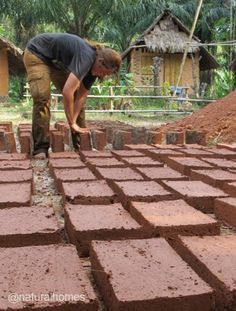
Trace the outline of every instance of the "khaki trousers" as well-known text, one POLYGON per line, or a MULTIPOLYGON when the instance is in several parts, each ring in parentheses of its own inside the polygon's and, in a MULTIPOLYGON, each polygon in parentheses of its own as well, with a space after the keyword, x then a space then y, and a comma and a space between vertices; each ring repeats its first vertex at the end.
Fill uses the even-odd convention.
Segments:
MULTIPOLYGON (((24 63, 27 73, 27 77, 30 89, 30 92, 33 99, 32 125, 33 147, 33 155, 43 152, 47 154, 50 146, 50 135, 49 131, 50 125, 50 109, 51 95, 50 86, 51 80, 59 92, 61 92, 68 77, 69 73, 64 71, 55 69, 50 67, 46 64, 39 58, 28 50, 26 49, 24 53, 23 59, 24 63)), ((77 124, 81 127, 85 127, 85 109, 82 109, 77 119, 77 124)), ((79 135, 72 133, 72 138, 73 144, 75 149, 79 149, 79 135)))

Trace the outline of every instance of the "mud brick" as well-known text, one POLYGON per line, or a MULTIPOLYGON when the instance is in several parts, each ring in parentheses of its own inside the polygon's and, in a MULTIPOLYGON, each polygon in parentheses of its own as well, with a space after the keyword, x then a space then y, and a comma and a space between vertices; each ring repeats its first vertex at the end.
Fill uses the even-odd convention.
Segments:
POLYGON ((7 132, 13 132, 13 123, 10 121, 0 121, 0 127, 5 127, 7 132))
POLYGON ((115 156, 116 158, 121 159, 124 157, 139 157, 144 155, 143 153, 135 150, 111 150, 111 154, 115 156))
POLYGON ((54 169, 53 173, 53 177, 54 177, 57 190, 60 192, 62 191, 62 182, 80 181, 95 180, 96 180, 96 178, 92 172, 86 167, 84 168, 70 168, 54 169))
POLYGON ((62 133, 58 131, 54 131, 56 132, 51 132, 51 137, 52 139, 51 144, 52 152, 63 152, 64 150, 64 144, 63 140, 64 140, 62 133))
POLYGON ((92 150, 92 148, 90 138, 90 133, 81 133, 79 134, 80 140, 80 150, 92 150))
POLYGON ((236 170, 236 162, 231 160, 224 159, 212 158, 203 158, 201 159, 212 165, 213 166, 220 168, 227 169, 232 169, 236 170))
POLYGON ((5 134, 5 130, 0 130, 0 151, 2 151, 6 150, 5 134))
POLYGON ((141 157, 123 157, 122 159, 127 165, 136 167, 137 166, 143 166, 162 167, 163 165, 164 164, 160 162, 149 157, 145 156, 141 157))
POLYGON ((219 149, 223 148, 224 149, 232 150, 230 151, 236 152, 236 143, 231 144, 221 143, 217 143, 217 148, 219 149))
POLYGON ((31 154, 31 133, 27 132, 28 133, 21 133, 19 137, 19 138, 21 153, 31 154))
POLYGON ((91 249, 91 258, 93 275, 107 307, 110 310, 118 310, 122 311, 131 310, 142 311, 146 310, 151 311, 163 310, 168 311, 178 310, 185 311, 193 310, 194 305, 194 311, 206 311, 213 310, 214 302, 213 297, 213 290, 183 261, 163 238, 154 239, 115 241, 93 241, 91 249))
POLYGON ((80 158, 79 154, 73 151, 66 151, 62 152, 58 152, 54 153, 50 152, 48 155, 49 159, 78 159, 80 158))
POLYGON ((8 153, 16 153, 17 151, 16 147, 16 143, 15 139, 14 134, 13 132, 5 132, 5 134, 6 148, 8 153))
POLYGON ((54 126, 58 131, 62 132, 64 127, 65 124, 66 126, 66 122, 62 120, 58 120, 60 121, 56 121, 54 125, 54 126))
POLYGON ((97 167, 95 172, 98 177, 101 178, 109 180, 142 180, 143 178, 141 175, 132 169, 127 167, 121 168, 123 167, 117 168, 107 168, 97 167))
POLYGON ((176 247, 177 251, 181 254, 181 256, 198 274, 205 281, 215 290, 216 298, 216 305, 214 309, 218 311, 232 310, 236 310, 236 285, 235 281, 236 277, 236 272, 235 265, 232 263, 236 262, 236 236, 230 235, 225 235, 223 236, 185 237, 181 237, 178 241, 179 242, 176 247))
POLYGON ((0 170, 0 183, 15 183, 26 182, 30 182, 33 186, 33 171, 32 169, 28 169, 26 170, 0 170))
POLYGON ((154 131, 148 131, 147 134, 147 144, 161 144, 162 142, 163 137, 163 133, 162 132, 154 131))
POLYGON ((92 240, 111 240, 137 238, 142 238, 145 236, 141 227, 122 206, 119 202, 115 204, 105 205, 76 205, 66 204, 65 209, 65 229, 71 243, 76 245, 80 255, 88 255, 90 245, 92 240))
POLYGON ((118 202, 117 196, 104 180, 97 181, 93 181, 75 182, 68 182, 62 183, 62 194, 64 202, 68 201, 73 204, 109 204, 113 203, 118 202))
POLYGON ((182 145, 166 144, 153 144, 152 146, 156 148, 154 149, 163 149, 174 150, 178 150, 183 148, 183 146, 182 145))
POLYGON ((65 145, 66 144, 70 146, 71 144, 71 132, 70 127, 67 123, 64 127, 63 140, 65 145))
POLYGON ((60 235, 60 233, 55 216, 52 208, 47 207, 35 206, 30 207, 15 207, 0 210, 0 247, 17 247, 33 245, 42 245, 49 244, 58 243, 62 242, 60 235))
POLYGON ((147 150, 146 154, 152 158, 159 161, 166 162, 166 158, 171 157, 183 157, 183 153, 175 150, 167 149, 153 149, 151 150, 147 150))
POLYGON ((195 148, 185 148, 180 150, 185 156, 190 157, 202 158, 205 157, 215 157, 215 155, 211 152, 207 150, 195 148))
POLYGON ((80 151, 80 156, 83 161, 86 161, 88 157, 89 158, 112 158, 113 156, 110 151, 100 151, 94 150, 91 150, 87 151, 80 151))
POLYGON ((167 165, 171 167, 172 169, 176 170, 185 175, 190 175, 191 171, 191 169, 208 169, 213 168, 213 166, 201 160, 196 158, 186 157, 167 157, 166 160, 167 165))
POLYGON ((53 171, 54 169, 63 168, 84 168, 85 166, 85 164, 78 158, 54 158, 49 160, 49 170, 52 175, 53 175, 53 171))
POLYGON ((146 232, 153 236, 172 237, 178 235, 215 235, 220 234, 220 224, 215 220, 192 207, 183 200, 179 200, 152 202, 148 203, 146 202, 131 202, 130 209, 131 214, 138 222, 144 226, 146 232))
POLYGON ((18 169, 23 170, 27 170, 31 168, 32 168, 30 160, 20 160, 22 161, 16 160, 3 160, 1 161, 0 162, 0 170, 16 170, 18 169))
POLYGON ((185 140, 186 144, 197 144, 205 146, 206 144, 206 134, 205 132, 190 130, 186 130, 185 133, 185 140))
POLYGON ((114 181, 112 186, 115 192, 118 196, 120 200, 127 209, 129 209, 130 203, 132 201, 152 202, 157 201, 163 200, 174 199, 174 196, 170 192, 166 190, 160 185, 154 181, 116 181, 115 183, 114 181))
POLYGON ((13 309, 17 311, 34 309, 39 311, 44 310, 97 311, 98 305, 94 291, 86 273, 79 258, 75 247, 71 245, 43 245, 41 246, 31 246, 12 248, 2 248, 0 252, 0 276, 1 290, 0 307, 2 311, 13 309), (33 296, 32 300, 21 300, 15 303, 10 302, 8 298, 11 293, 15 293, 29 297, 32 292, 33 296), (16 277, 17 283, 11 280, 16 277))
POLYGON ((169 180, 187 180, 190 178, 187 176, 183 175, 180 173, 168 167, 149 167, 143 166, 145 167, 136 167, 137 170, 143 175, 145 179, 158 180, 156 181, 169 180))
POLYGON ((207 149, 209 151, 214 155, 210 157, 220 158, 223 158, 231 160, 236 159, 236 152, 226 149, 211 148, 207 149))
POLYGON ((0 153, 0 161, 13 161, 11 160, 16 161, 27 160, 28 156, 27 154, 11 153, 12 154, 4 153, 0 153))
POLYGON ((124 149, 124 146, 131 143, 131 132, 118 130, 116 131, 115 131, 113 135, 113 139, 112 144, 114 149, 120 150, 124 149))
POLYGON ((188 203, 196 208, 205 212, 212 212, 215 198, 227 197, 228 195, 224 192, 209 185, 200 181, 162 181, 169 191, 171 191, 175 194, 181 198, 185 199, 187 203, 188 203))
POLYGON ((31 183, 29 182, 24 182, 20 183, 10 183, 0 184, 0 208, 12 207, 25 206, 30 206, 31 204, 31 183))
POLYGON ((227 183, 224 183, 223 188, 223 190, 231 196, 234 197, 236 197, 236 182, 231 182, 227 183))
POLYGON ((140 152, 147 150, 153 150, 151 149, 155 150, 155 147, 153 145, 143 144, 126 144, 124 147, 125 150, 131 150, 142 151, 140 152))
POLYGON ((97 157, 93 158, 87 158, 86 163, 87 164, 91 165, 89 166, 104 167, 122 167, 127 166, 124 163, 115 158, 110 157, 108 158, 102 158, 97 157))
POLYGON ((223 188, 224 184, 228 182, 236 181, 236 174, 231 172, 220 169, 210 169, 208 170, 192 170, 190 175, 190 179, 195 180, 200 180, 214 187, 216 187, 223 188))
POLYGON ((93 145, 96 150, 104 150, 104 149, 107 144, 106 133, 103 131, 96 130, 92 130, 91 133, 93 141, 93 145))
POLYGON ((180 145, 184 144, 185 136, 183 131, 181 132, 176 131, 172 132, 167 132, 166 135, 166 144, 182 144, 180 145))
POLYGON ((236 228, 236 198, 232 198, 230 197, 228 198, 216 199, 214 203, 214 213, 218 219, 222 220, 223 222, 228 224, 233 227, 236 228))

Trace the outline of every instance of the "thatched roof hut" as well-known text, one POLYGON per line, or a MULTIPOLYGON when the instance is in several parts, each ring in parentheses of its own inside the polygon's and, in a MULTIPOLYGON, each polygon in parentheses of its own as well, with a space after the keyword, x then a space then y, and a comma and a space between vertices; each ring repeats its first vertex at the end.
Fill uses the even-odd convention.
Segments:
POLYGON ((214 57, 209 53, 205 47, 201 45, 200 40, 194 35, 190 43, 189 40, 190 30, 186 28, 178 18, 173 15, 170 11, 166 10, 159 16, 153 22, 138 38, 128 49, 123 52, 122 57, 128 59, 130 71, 134 73, 134 78, 138 84, 149 84, 153 85, 153 74, 151 67, 153 64, 153 58, 158 57, 162 59, 162 63, 160 71, 160 83, 167 82, 175 86, 184 51, 187 46, 188 49, 188 56, 185 64, 183 77, 182 78, 182 85, 188 86, 193 89, 199 82, 199 72, 205 70, 209 70, 217 68, 219 65, 214 57))
POLYGON ((10 42, 4 38, 0 37, 0 78, 1 82, 0 87, 0 102, 4 101, 8 99, 8 91, 9 79, 9 75, 20 76, 25 74, 25 70, 23 62, 23 51, 10 42))

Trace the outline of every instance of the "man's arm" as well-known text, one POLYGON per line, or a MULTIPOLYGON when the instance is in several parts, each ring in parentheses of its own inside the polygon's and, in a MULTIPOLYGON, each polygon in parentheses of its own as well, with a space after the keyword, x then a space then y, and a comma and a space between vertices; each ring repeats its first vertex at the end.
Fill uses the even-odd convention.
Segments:
MULTIPOLYGON (((64 106, 66 116, 69 124, 72 130, 76 132, 87 132, 87 130, 85 129, 80 128, 76 123, 77 116, 78 116, 82 106, 80 108, 81 103, 80 102, 74 106, 74 94, 81 84, 80 85, 80 80, 72 73, 71 72, 64 86, 62 91, 64 106)), ((84 90, 83 92, 84 87, 82 87, 81 99, 82 97, 83 99, 84 90)))
POLYGON ((90 90, 86 89, 82 81, 81 83, 78 92, 76 92, 76 97, 74 103, 74 117, 75 123, 80 113, 82 108, 84 107, 89 91, 90 90))

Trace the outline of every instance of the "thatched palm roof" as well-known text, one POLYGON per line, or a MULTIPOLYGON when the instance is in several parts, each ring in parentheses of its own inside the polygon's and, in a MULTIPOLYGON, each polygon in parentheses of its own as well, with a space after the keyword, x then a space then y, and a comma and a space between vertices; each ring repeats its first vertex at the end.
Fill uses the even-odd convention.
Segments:
POLYGON ((188 53, 195 53, 200 50, 201 59, 200 62, 200 70, 216 69, 219 65, 214 57, 209 53, 205 47, 199 45, 200 41, 195 35, 189 43, 189 38, 190 30, 185 27, 178 18, 171 14, 170 11, 166 10, 154 20, 154 21, 128 49, 123 52, 122 57, 124 58, 130 53, 134 46, 137 48, 139 46, 145 46, 152 51, 155 51, 161 53, 183 53, 187 45, 188 47, 188 53))
POLYGON ((12 75, 21 75, 25 74, 25 68, 23 62, 23 51, 15 46, 15 45, 4 38, 0 37, 0 49, 5 48, 7 49, 8 60, 9 68, 9 73, 12 75))

